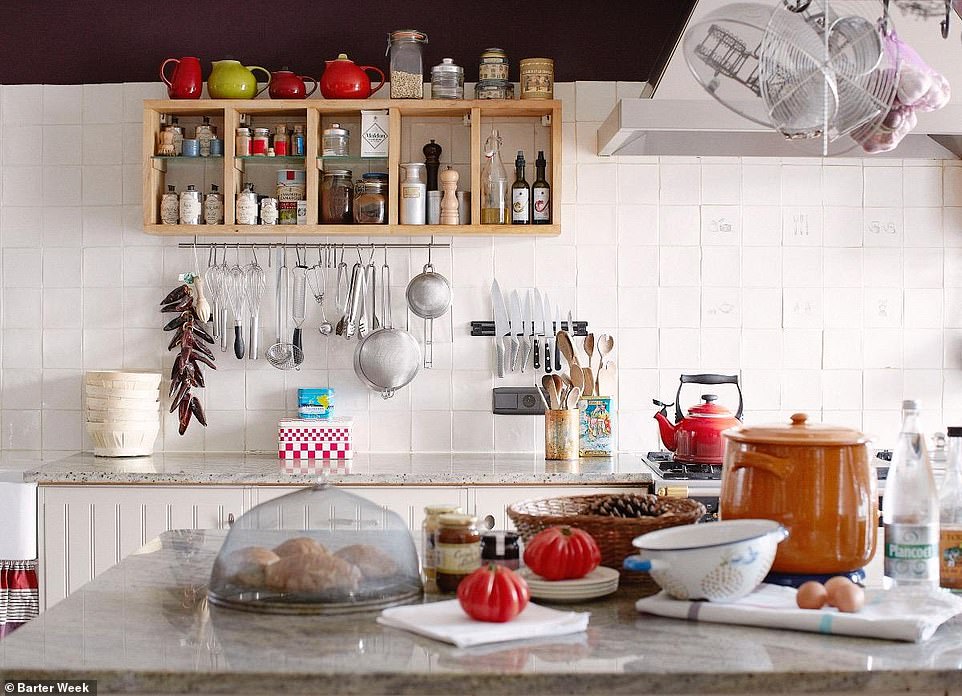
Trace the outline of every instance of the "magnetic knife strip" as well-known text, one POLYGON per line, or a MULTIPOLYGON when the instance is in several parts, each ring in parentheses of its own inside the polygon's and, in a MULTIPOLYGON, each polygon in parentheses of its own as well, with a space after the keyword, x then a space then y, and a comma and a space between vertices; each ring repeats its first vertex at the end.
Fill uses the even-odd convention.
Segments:
MULTIPOLYGON (((495 336, 495 321, 471 321, 471 336, 490 337, 495 336)), ((574 330, 572 335, 577 336, 587 336, 587 321, 573 321, 574 330)), ((568 321, 561 321, 561 329, 568 330, 568 321)), ((545 322, 550 325, 552 322, 545 322)))

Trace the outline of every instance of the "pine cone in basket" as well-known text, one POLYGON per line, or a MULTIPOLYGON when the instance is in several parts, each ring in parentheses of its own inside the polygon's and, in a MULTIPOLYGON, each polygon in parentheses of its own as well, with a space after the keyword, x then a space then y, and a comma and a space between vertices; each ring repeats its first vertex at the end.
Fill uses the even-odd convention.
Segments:
POLYGON ((602 500, 593 502, 586 506, 581 514, 627 518, 652 517, 661 515, 664 511, 657 496, 644 494, 625 493, 612 495, 602 500))

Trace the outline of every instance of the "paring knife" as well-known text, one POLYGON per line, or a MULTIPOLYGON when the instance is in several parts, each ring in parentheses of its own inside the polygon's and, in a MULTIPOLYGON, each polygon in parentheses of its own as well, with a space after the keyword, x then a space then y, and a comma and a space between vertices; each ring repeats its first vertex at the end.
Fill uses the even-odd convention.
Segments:
POLYGON ((542 326, 542 330, 545 336, 545 347, 544 360, 545 372, 549 375, 552 371, 552 357, 555 335, 555 331, 547 331, 551 316, 549 299, 546 291, 543 298, 542 326))
POLYGON ((513 290, 510 297, 510 326, 511 340, 510 363, 510 371, 517 371, 518 367, 518 360, 522 343, 521 338, 524 334, 520 298, 517 290, 513 290))
MULTIPOLYGON (((562 325, 560 311, 560 306, 555 304, 554 325, 555 337, 558 332, 562 330, 562 325)), ((559 348, 556 339, 554 342, 554 351, 555 371, 560 372, 562 368, 561 365, 561 357, 559 348)))
POLYGON ((539 289, 534 289, 534 328, 533 333, 534 337, 533 344, 533 366, 535 370, 540 369, 540 361, 541 355, 539 338, 545 336, 545 330, 544 307, 539 289))
POLYGON ((491 295, 495 325, 496 366, 498 378, 503 378, 505 374, 505 355, 509 340, 508 336, 510 327, 505 300, 497 280, 495 279, 492 284, 491 295))
POLYGON ((520 356, 520 371, 524 373, 531 354, 534 332, 533 292, 530 288, 526 294, 522 322, 522 332, 520 356), (530 335, 528 332, 530 326, 530 335))

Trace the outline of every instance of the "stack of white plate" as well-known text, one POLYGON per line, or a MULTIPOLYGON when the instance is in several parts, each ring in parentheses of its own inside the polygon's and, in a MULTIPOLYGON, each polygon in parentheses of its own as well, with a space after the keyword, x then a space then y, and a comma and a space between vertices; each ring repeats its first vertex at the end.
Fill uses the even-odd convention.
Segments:
POLYGON ((618 571, 604 566, 600 566, 581 579, 549 581, 537 575, 527 568, 522 568, 520 572, 528 584, 530 592, 532 598, 541 599, 550 602, 576 602, 588 600, 604 596, 615 592, 618 587, 619 575, 618 571))
POLYGON ((159 389, 161 378, 160 373, 109 371, 99 371, 85 373, 85 413, 87 429, 94 444, 94 452, 96 456, 114 457, 151 455, 160 428, 159 409, 159 389))

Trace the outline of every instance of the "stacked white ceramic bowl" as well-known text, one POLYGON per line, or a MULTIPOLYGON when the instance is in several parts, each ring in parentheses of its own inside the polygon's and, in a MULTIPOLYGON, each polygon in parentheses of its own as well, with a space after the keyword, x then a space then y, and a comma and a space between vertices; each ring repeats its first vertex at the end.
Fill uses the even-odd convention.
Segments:
POLYGON ((108 457, 143 456, 152 454, 156 438, 160 429, 159 400, 160 373, 124 371, 96 371, 85 373, 85 415, 87 431, 94 445, 94 455, 108 457))

